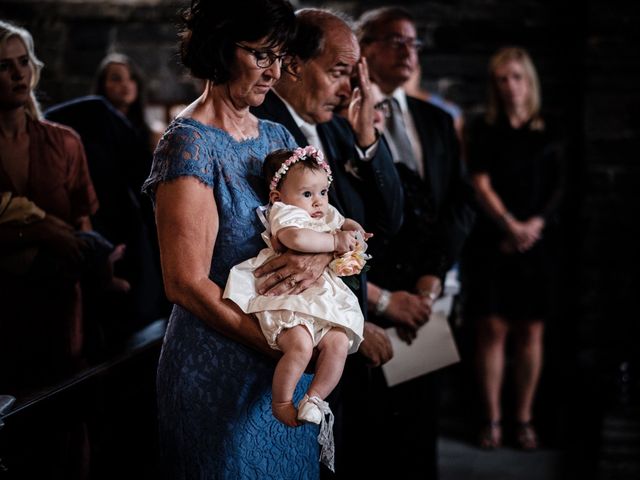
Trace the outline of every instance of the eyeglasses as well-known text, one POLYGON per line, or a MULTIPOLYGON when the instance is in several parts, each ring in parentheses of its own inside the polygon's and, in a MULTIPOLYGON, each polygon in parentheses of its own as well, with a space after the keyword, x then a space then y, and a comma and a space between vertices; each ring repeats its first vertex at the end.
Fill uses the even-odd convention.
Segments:
POLYGON ((270 50, 257 50, 252 48, 236 42, 235 45, 240 48, 252 54, 255 60, 257 67, 265 69, 271 67, 277 60, 282 67, 284 60, 289 56, 286 54, 277 54, 270 50))
POLYGON ((389 99, 385 99, 373 105, 374 110, 381 112, 384 117, 386 118, 390 118, 391 114, 391 104, 389 99))
POLYGON ((422 41, 418 39, 410 37, 406 37, 395 35, 385 37, 381 38, 375 38, 370 40, 370 42, 378 42, 382 43, 386 46, 391 48, 395 50, 399 50, 403 48, 408 48, 417 52, 421 50, 424 45, 422 41))

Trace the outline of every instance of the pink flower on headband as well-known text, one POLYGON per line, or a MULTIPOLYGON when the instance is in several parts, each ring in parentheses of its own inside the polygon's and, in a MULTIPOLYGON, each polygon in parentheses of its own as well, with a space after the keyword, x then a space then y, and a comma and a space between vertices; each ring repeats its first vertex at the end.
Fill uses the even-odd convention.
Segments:
POLYGON ((295 149, 290 157, 284 162, 274 175, 269 187, 270 191, 276 190, 280 181, 286 174, 290 167, 301 160, 311 157, 324 169, 328 177, 329 185, 333 180, 330 167, 324 160, 323 154, 312 146, 309 145, 303 148, 299 147, 295 149))

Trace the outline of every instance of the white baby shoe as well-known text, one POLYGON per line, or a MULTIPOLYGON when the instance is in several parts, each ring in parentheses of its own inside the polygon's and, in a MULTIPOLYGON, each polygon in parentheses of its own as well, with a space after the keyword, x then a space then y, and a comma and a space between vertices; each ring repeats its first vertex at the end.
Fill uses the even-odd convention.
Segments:
POLYGON ((303 422, 318 424, 320 424, 324 416, 319 407, 319 405, 325 403, 319 397, 315 396, 310 397, 305 394, 298 406, 298 412, 297 419, 303 422))
POLYGON ((334 417, 328 403, 316 396, 309 397, 306 393, 298 405, 298 412, 297 419, 303 422, 319 424, 320 428, 317 439, 321 447, 320 457, 320 461, 328 467, 333 473, 334 469, 334 464, 335 450, 333 432, 334 417))

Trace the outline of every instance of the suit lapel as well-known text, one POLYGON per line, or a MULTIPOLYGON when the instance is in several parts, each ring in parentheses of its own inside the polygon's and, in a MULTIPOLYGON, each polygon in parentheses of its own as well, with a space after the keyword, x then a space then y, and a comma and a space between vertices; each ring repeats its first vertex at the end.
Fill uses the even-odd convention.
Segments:
POLYGON ((333 172, 337 172, 333 175, 335 184, 337 185, 329 190, 330 198, 330 202, 341 212, 345 212, 344 206, 339 194, 345 189, 338 187, 343 177, 340 173, 339 175, 340 167, 338 164, 339 156, 336 146, 336 142, 333 134, 326 124, 318 124, 317 127, 318 135, 322 144, 323 150, 326 158, 333 172))
POLYGON ((286 106, 278 96, 270 90, 266 96, 265 100, 261 106, 256 108, 255 110, 258 114, 257 116, 271 120, 281 124, 292 134, 297 144, 301 147, 307 146, 308 141, 302 132, 298 127, 286 106), (264 116, 260 114, 260 111, 264 112, 264 116))

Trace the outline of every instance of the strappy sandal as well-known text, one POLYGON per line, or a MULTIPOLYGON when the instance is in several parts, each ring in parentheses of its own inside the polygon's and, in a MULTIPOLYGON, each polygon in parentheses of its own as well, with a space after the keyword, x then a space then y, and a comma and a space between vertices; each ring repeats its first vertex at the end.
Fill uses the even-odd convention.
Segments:
POLYGON ((492 450, 500 447, 502 443, 502 433, 501 422, 498 420, 494 421, 490 421, 481 429, 479 437, 479 444, 480 448, 487 450, 492 450))
POLYGON ((518 422, 516 428, 516 443, 519 448, 526 451, 532 451, 538 449, 539 445, 538 436, 535 429, 531 423, 532 422, 518 422))

